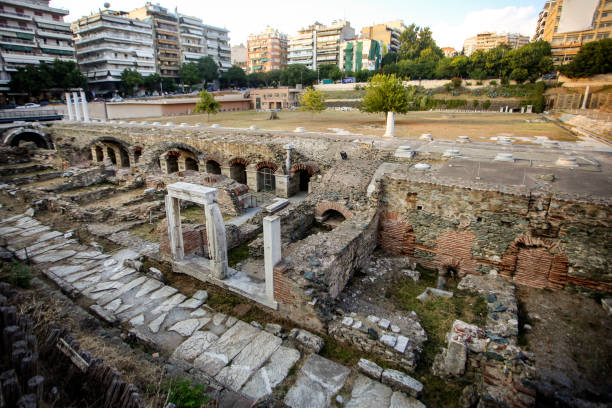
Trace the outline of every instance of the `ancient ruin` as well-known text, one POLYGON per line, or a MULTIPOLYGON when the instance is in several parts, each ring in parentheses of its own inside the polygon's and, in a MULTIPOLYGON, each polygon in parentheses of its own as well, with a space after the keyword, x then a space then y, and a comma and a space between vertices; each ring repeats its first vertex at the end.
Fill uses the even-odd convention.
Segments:
MULTIPOLYGON (((283 404, 292 407, 363 406, 398 407, 445 406, 445 393, 433 393, 433 381, 443 381, 456 407, 532 407, 556 394, 571 402, 597 392, 603 402, 610 392, 586 384, 580 395, 569 385, 549 387, 538 373, 538 352, 529 351, 522 337, 529 329, 521 301, 521 291, 543 289, 591 302, 595 296, 609 308, 612 278, 609 266, 612 210, 612 150, 587 148, 568 143, 534 146, 500 138, 494 143, 474 143, 466 136, 454 142, 439 141, 430 135, 408 141, 349 135, 290 132, 139 122, 91 121, 77 95, 67 95, 69 120, 47 124, 16 124, 3 127, 0 167, 3 218, 0 222, 2 253, 31 265, 44 279, 105 323, 182 372, 213 389, 220 406, 249 406, 254 403, 283 404), (248 319, 253 314, 269 320, 248 319)), ((3 330, 17 325, 6 286, 0 287, 3 330)), ((125 407, 144 406, 141 393, 121 400, 125 407)), ((89 353, 81 370, 97 367, 89 353)), ((72 354, 79 355, 79 345, 68 342, 72 354)), ((2 345, 13 353, 17 340, 2 345)), ((124 381, 121 390, 135 386, 124 381)), ((24 326, 24 336, 33 332, 24 326)))

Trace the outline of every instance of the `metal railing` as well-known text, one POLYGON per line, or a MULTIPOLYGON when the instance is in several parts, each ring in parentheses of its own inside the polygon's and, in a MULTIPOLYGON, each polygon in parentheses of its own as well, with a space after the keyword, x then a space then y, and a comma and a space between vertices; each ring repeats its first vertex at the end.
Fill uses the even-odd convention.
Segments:
POLYGON ((55 109, 26 108, 22 109, 11 109, 13 110, 0 111, 0 122, 4 123, 21 120, 25 121, 48 120, 59 120, 64 116, 60 113, 58 113, 55 109))

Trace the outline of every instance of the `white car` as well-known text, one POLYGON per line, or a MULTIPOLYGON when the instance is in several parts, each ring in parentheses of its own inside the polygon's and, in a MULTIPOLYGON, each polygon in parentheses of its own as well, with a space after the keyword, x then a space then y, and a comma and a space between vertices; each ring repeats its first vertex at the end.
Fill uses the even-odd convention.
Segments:
POLYGON ((22 106, 18 106, 15 108, 19 109, 34 108, 40 107, 41 105, 34 103, 27 103, 22 106))

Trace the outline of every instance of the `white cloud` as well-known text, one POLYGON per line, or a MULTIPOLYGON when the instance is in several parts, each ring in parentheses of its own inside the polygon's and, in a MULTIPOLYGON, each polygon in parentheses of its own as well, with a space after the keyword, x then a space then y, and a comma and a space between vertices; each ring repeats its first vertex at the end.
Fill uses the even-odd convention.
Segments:
POLYGON ((451 46, 458 50, 461 50, 465 39, 483 31, 520 33, 527 36, 532 37, 535 31, 539 11, 532 6, 521 7, 509 6, 504 8, 478 10, 469 12, 461 23, 457 25, 450 25, 444 22, 435 23, 431 27, 434 38, 439 47, 451 46))

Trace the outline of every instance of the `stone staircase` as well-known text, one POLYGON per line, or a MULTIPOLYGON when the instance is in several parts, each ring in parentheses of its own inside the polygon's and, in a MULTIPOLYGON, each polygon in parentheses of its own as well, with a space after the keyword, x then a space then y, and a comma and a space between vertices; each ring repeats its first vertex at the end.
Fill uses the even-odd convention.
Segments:
POLYGON ((42 272, 72 298, 81 297, 91 302, 90 311, 110 324, 120 324, 140 341, 168 353, 176 364, 185 365, 207 378, 244 397, 244 401, 256 401, 270 396, 281 384, 289 389, 283 400, 289 407, 328 407, 346 398, 346 407, 425 407, 422 403, 394 388, 356 373, 355 371, 315 354, 302 355, 291 343, 272 333, 216 311, 206 305, 207 293, 200 290, 188 298, 176 289, 124 265, 124 260, 137 258, 141 255, 130 249, 123 249, 111 254, 104 254, 89 246, 80 244, 68 234, 55 231, 23 213, 0 221, 0 243, 22 260, 27 259, 40 266, 42 272), (303 360, 295 382, 289 374, 292 367, 303 360))

